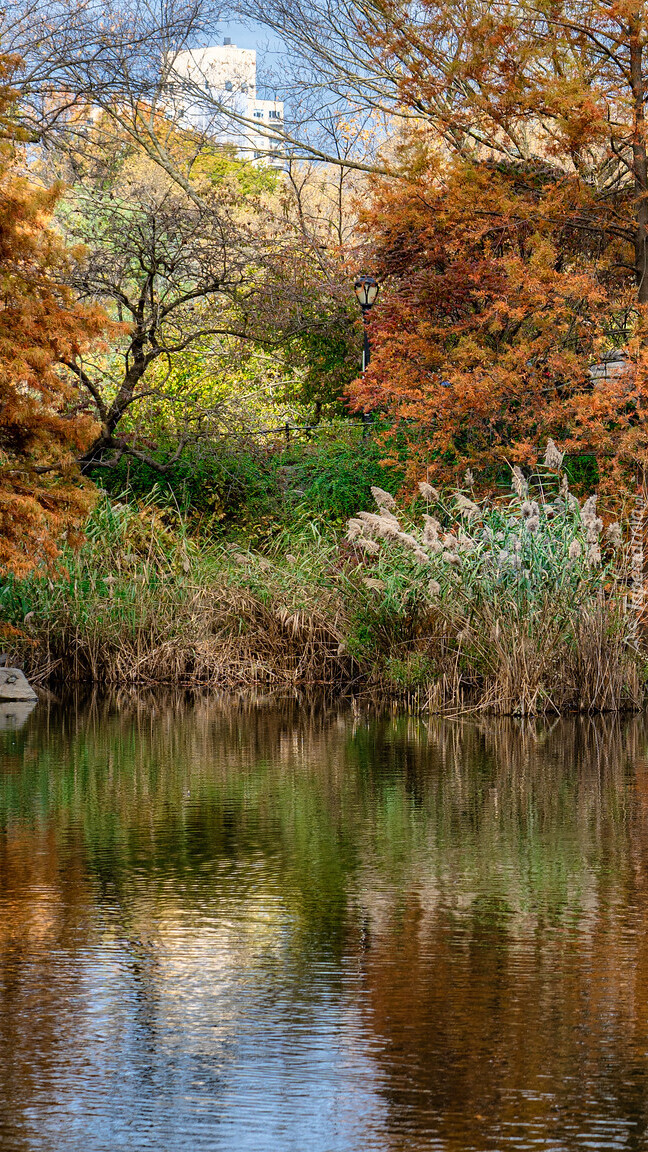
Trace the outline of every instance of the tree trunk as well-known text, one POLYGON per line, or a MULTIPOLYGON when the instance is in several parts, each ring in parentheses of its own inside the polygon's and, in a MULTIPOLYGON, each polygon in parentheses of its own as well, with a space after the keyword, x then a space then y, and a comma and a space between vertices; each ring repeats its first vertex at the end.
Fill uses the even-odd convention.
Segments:
POLYGON ((101 463, 106 452, 120 447, 115 438, 115 432, 125 412, 132 402, 136 390, 154 356, 144 354, 143 350, 145 337, 141 332, 137 332, 131 344, 129 353, 131 364, 102 424, 101 431, 93 443, 79 460, 81 473, 85 475, 91 470, 92 466, 101 463))
POLYGON ((78 460, 80 471, 82 475, 88 475, 94 466, 100 466, 105 456, 108 452, 116 450, 120 447, 111 430, 104 425, 100 433, 92 444, 78 460))
POLYGON ((648 303, 648 158, 646 145, 645 100, 645 83, 643 75, 643 49, 640 39, 643 30, 642 23, 638 18, 633 21, 630 30, 630 64, 631 80, 634 103, 633 148, 633 166, 636 201, 635 264, 635 276, 639 304, 648 303))

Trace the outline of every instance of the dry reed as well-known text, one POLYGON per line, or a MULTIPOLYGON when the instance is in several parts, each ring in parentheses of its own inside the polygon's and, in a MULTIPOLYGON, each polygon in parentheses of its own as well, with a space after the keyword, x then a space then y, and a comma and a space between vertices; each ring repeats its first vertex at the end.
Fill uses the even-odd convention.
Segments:
POLYGON ((378 511, 361 513, 351 522, 348 542, 317 534, 279 541, 272 555, 198 545, 186 536, 180 522, 169 527, 154 508, 136 509, 104 500, 93 516, 82 551, 67 555, 57 578, 40 576, 0 586, 0 612, 5 623, 5 645, 36 681, 80 681, 112 686, 168 684, 230 689, 292 689, 360 694, 398 701, 416 710, 461 712, 476 709, 523 715, 545 712, 617 710, 638 707, 643 697, 645 659, 628 616, 618 530, 607 544, 593 499, 581 507, 563 483, 550 511, 546 493, 534 501, 522 473, 513 477, 517 495, 507 502, 481 506, 464 495, 443 497, 428 484, 420 487, 425 506, 422 529, 377 490, 378 511))

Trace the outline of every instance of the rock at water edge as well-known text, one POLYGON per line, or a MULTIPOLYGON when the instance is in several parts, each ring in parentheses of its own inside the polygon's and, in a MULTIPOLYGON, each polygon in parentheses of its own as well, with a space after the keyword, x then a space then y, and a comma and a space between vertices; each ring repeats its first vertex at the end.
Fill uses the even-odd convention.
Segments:
POLYGON ((0 668, 0 701, 37 701, 37 695, 29 684, 24 674, 20 669, 12 668, 0 668))

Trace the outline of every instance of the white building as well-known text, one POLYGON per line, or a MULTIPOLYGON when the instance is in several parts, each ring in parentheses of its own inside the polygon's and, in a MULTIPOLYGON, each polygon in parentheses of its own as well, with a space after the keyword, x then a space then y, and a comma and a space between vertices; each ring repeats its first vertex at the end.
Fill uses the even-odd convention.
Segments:
POLYGON ((284 117, 283 102, 257 99, 256 82, 256 51, 248 49, 240 49, 226 40, 223 45, 185 51, 175 55, 171 69, 169 88, 172 94, 174 112, 181 121, 208 136, 212 141, 233 146, 241 156, 283 168, 283 152, 280 139, 272 130, 282 126, 284 117))

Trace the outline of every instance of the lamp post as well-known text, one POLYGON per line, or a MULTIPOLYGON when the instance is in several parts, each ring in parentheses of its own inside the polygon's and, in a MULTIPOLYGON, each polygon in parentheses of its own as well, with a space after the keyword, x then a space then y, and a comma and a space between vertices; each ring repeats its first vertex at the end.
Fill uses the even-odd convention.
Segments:
MULTIPOLYGON (((364 373, 370 362, 370 346, 368 338, 367 326, 369 313, 377 298, 379 290, 379 285, 375 278, 367 275, 358 277, 355 281, 354 286, 355 294, 362 311, 363 325, 363 345, 362 372, 364 373)), ((369 412, 363 412, 362 417, 366 435, 368 431, 367 425, 371 422, 369 412)))

